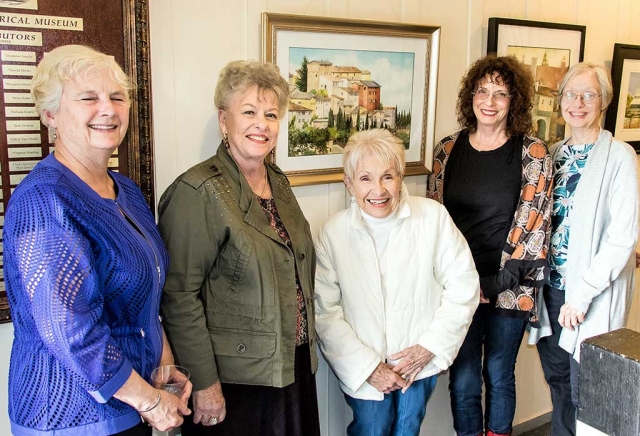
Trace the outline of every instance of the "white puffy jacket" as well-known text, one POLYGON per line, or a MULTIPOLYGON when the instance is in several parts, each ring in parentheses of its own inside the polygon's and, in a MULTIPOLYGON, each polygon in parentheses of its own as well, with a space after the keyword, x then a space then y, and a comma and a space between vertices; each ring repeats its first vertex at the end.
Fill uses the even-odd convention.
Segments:
POLYGON ((315 299, 316 326, 322 353, 341 382, 341 387, 347 395, 358 399, 382 400, 384 396, 366 381, 378 364, 389 356, 417 343, 436 355, 417 376, 416 380, 436 374, 450 366, 464 339, 479 301, 479 281, 470 250, 463 236, 455 226, 445 208, 433 200, 407 195, 405 187, 402 191, 396 222, 390 232, 387 251, 389 258, 380 260, 387 263, 387 298, 383 297, 377 259, 373 241, 364 226, 360 209, 355 202, 350 208, 336 214, 325 223, 318 236, 315 299))

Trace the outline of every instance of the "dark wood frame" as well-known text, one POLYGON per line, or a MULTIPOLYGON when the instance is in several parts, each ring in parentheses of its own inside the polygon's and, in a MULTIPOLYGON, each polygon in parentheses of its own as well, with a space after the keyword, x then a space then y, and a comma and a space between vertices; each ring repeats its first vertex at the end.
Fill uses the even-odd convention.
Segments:
POLYGON ((152 211, 155 210, 153 166, 153 142, 150 63, 149 35, 148 24, 148 0, 123 0, 123 26, 125 34, 125 70, 135 82, 137 86, 131 92, 132 103, 130 113, 128 163, 128 176, 139 185, 152 211))
MULTIPOLYGON (((606 112, 604 128, 609 131, 615 136, 616 134, 617 114, 620 102, 622 77, 624 61, 628 59, 633 60, 640 60, 640 46, 627 44, 615 43, 613 53, 611 70, 612 82, 614 91, 612 100, 606 112)), ((626 140, 636 151, 636 153, 640 153, 640 140, 636 141, 630 141, 626 140)))
POLYGON ((586 26, 561 23, 552 23, 536 21, 521 20, 495 17, 490 17, 488 25, 487 53, 496 53, 497 51, 499 30, 500 25, 504 25, 525 27, 563 30, 576 31, 581 33, 581 41, 580 46, 579 61, 582 62, 584 58, 584 51, 586 35, 586 26))
MULTIPOLYGON (((155 209, 154 198, 153 152, 151 91, 150 62, 148 20, 148 0, 122 0, 123 15, 124 63, 125 72, 131 77, 136 85, 131 91, 131 103, 129 129, 125 141, 127 149, 127 160, 126 164, 127 174, 135 183, 139 185, 152 211, 155 209)), ((10 312, 6 295, 3 291, 0 297, 0 323, 11 322, 10 312)))
MULTIPOLYGON (((487 53, 495 53, 502 56, 507 54, 509 46, 524 46, 536 50, 544 51, 546 57, 547 50, 570 50, 571 54, 565 67, 569 67, 583 61, 586 35, 586 26, 579 25, 520 20, 492 17, 488 24, 487 53)), ((542 140, 551 144, 566 137, 569 131, 559 113, 560 99, 557 86, 550 88, 554 109, 549 117, 549 112, 545 109, 541 114, 535 106, 531 109, 533 121, 537 127, 535 135, 542 140)), ((539 95, 550 96, 542 90, 539 95)), ((538 87, 536 86, 536 94, 538 94, 538 87)), ((547 83, 546 86, 552 85, 547 83)))

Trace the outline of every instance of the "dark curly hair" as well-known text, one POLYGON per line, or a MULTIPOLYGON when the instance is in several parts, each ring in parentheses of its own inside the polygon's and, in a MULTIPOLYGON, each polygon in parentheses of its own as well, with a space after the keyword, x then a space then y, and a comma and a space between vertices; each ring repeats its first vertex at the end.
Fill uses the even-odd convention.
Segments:
POLYGON ((533 124, 530 111, 533 106, 534 86, 534 80, 530 69, 512 56, 502 56, 498 57, 494 54, 490 54, 474 63, 462 79, 456 109, 459 124, 461 128, 466 129, 473 133, 477 128, 477 119, 473 109, 473 97, 472 93, 476 90, 480 81, 487 76, 491 77, 497 74, 497 83, 506 86, 511 96, 506 128, 508 136, 530 134, 533 130, 533 124))

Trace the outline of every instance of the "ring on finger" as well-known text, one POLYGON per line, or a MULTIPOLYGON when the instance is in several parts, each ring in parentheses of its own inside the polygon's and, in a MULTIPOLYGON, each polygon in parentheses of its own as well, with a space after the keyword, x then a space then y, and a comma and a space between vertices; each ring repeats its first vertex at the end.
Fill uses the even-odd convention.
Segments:
POLYGON ((211 417, 211 419, 207 422, 211 425, 216 425, 218 422, 218 418, 216 417, 211 417))

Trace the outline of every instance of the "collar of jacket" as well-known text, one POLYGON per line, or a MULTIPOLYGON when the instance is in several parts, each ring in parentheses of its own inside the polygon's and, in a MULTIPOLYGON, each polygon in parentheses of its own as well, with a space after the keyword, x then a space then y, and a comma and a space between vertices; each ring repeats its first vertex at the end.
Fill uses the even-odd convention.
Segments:
MULTIPOLYGON (((400 202, 398 206, 398 211, 396 221, 399 220, 404 219, 410 216, 409 196, 407 188, 404 182, 402 182, 401 190, 400 195, 400 202)), ((351 203, 351 224, 352 228, 356 228, 365 229, 364 222, 362 216, 362 211, 360 207, 357 202, 351 203)))
MULTIPOLYGON (((238 190, 239 194, 239 206, 243 212, 247 213, 254 207, 258 207, 262 215, 262 210, 257 198, 233 157, 222 141, 219 146, 216 154, 228 171, 229 181, 233 188, 238 190)), ((289 186, 288 180, 282 171, 276 165, 265 162, 273 197, 288 204, 291 200, 293 194, 289 186)))

